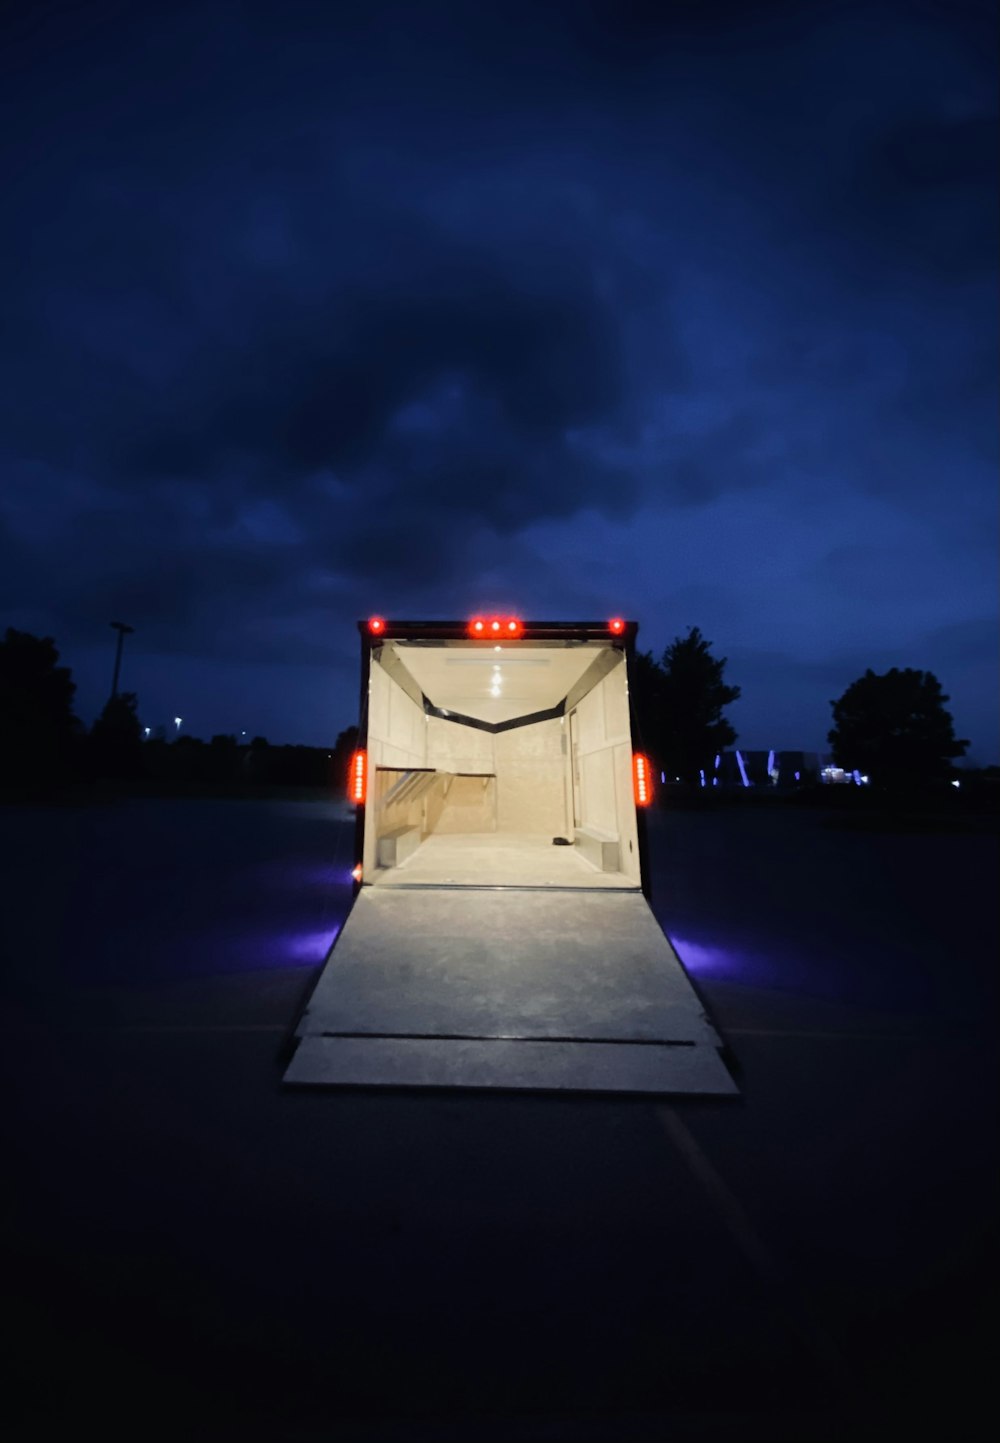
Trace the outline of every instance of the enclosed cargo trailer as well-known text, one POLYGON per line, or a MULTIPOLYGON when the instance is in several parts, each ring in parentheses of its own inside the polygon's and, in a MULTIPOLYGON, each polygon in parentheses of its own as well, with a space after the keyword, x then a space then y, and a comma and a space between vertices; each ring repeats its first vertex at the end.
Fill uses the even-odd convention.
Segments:
POLYGON ((715 1032, 643 894, 648 885, 642 810, 653 798, 649 762, 633 745, 628 672, 638 626, 615 617, 610 622, 528 623, 511 616, 484 616, 466 622, 362 622, 362 691, 358 749, 352 761, 349 788, 357 811, 355 903, 298 1028, 299 1043, 285 1081, 341 1085, 475 1086, 670 1092, 734 1092, 715 1032))

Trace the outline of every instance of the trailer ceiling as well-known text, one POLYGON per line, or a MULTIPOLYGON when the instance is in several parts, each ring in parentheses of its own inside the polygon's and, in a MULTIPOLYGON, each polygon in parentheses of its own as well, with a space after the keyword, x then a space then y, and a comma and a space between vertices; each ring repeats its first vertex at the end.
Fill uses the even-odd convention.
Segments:
POLYGON ((557 643, 530 645, 518 643, 485 647, 478 644, 453 643, 434 646, 392 640, 384 647, 405 669, 433 707, 490 723, 499 723, 559 705, 602 652, 612 650, 607 642, 557 643))

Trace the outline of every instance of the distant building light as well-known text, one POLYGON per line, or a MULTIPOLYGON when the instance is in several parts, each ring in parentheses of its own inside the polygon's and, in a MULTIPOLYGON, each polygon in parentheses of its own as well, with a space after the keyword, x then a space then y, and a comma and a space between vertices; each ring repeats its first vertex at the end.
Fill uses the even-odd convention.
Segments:
POLYGON ((742 783, 745 788, 749 788, 751 784, 747 774, 745 765, 742 756, 741 751, 737 749, 736 754, 737 761, 742 780, 742 783))
POLYGON ((961 784, 960 780, 955 779, 951 781, 951 785, 956 788, 960 788, 961 784))

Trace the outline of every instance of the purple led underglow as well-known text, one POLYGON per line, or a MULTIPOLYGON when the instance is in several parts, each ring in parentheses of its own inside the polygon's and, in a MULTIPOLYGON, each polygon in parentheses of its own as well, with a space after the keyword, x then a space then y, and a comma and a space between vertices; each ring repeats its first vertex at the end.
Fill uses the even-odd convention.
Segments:
POLYGON ((736 754, 737 761, 742 780, 743 787, 747 788, 751 785, 740 750, 737 749, 736 754))
POLYGON ((724 981, 756 986, 773 986, 782 979, 782 969, 772 957, 704 941, 696 941, 671 934, 670 941, 685 970, 699 980, 724 981))
POLYGON ((282 937, 279 944, 280 951, 287 960, 303 965, 311 965, 323 962, 337 938, 340 929, 338 925, 313 932, 307 932, 288 934, 282 937))

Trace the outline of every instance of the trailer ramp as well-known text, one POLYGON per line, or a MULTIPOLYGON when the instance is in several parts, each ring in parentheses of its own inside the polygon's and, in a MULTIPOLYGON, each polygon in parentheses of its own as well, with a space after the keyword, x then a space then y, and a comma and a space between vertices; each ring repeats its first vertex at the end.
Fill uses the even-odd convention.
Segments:
POLYGON ((638 889, 610 892, 520 888, 362 888, 296 1030, 297 1047, 283 1080, 290 1085, 519 1089, 575 1092, 734 1095, 738 1090, 720 1055, 721 1044, 674 951, 638 889))

